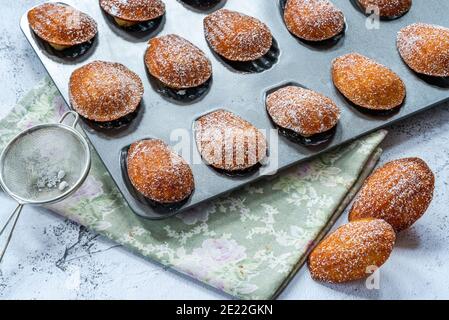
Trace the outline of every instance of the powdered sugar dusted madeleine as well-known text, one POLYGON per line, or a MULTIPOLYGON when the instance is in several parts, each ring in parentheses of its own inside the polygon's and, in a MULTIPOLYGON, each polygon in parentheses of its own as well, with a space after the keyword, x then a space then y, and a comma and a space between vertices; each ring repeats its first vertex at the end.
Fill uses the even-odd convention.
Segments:
POLYGON ((327 0, 288 0, 284 12, 284 20, 289 31, 299 38, 310 41, 321 41, 329 39, 341 33, 344 29, 345 21, 343 12, 339 9, 331 2, 327 0))
POLYGON ((145 62, 150 74, 162 82, 166 86, 177 89, 183 89, 196 87, 206 82, 212 76, 212 67, 210 61, 200 49, 182 37, 172 34, 151 39, 145 57, 145 62))
POLYGON ((432 200, 434 188, 434 176, 431 170, 423 160, 416 158, 407 158, 389 162, 374 172, 366 181, 355 201, 353 206, 349 215, 349 220, 352 221, 369 217, 383 219, 393 226, 396 231, 400 231, 409 227, 424 214, 432 200))
POLYGON ((77 69, 71 74, 69 85, 69 94, 71 105, 81 116, 94 121, 103 122, 114 121, 134 112, 140 103, 144 90, 142 82, 139 76, 121 64, 101 61, 94 61, 77 69))
POLYGON ((36 33, 38 37, 46 41, 56 49, 60 50, 90 41, 94 38, 97 32, 97 25, 93 18, 82 12, 68 5, 59 3, 45 3, 30 10, 27 15, 31 29, 36 33))
POLYGON ((142 195, 151 200, 161 204, 171 204, 183 201, 190 196, 194 189, 194 178, 190 167, 185 160, 173 151, 161 140, 153 139, 155 140, 143 140, 133 143, 128 150, 127 165, 128 176, 132 184, 142 195))
POLYGON ((334 84, 345 97, 356 105, 368 109, 381 111, 390 110, 400 106, 404 101, 406 93, 405 85, 398 75, 388 68, 371 59, 357 53, 351 53, 335 59, 332 65, 332 76, 334 84))
POLYGON ((311 253, 308 260, 308 264, 311 275, 314 280, 332 283, 341 283, 358 280, 369 276, 369 268, 382 266, 387 260, 392 252, 396 237, 393 229, 388 223, 383 220, 377 219, 365 219, 352 222, 342 226, 326 238, 320 243, 316 247, 311 253))
POLYGON ((165 4, 160 0, 100 0, 100 5, 105 12, 112 16, 119 25, 124 27, 131 26, 138 23, 152 20, 161 17, 165 12, 165 4))
POLYGON ((334 127, 337 123, 340 115, 340 110, 332 100, 321 94, 313 91, 296 86, 288 86, 279 89, 267 96, 266 105, 268 113, 274 122, 280 127, 291 130, 305 137, 307 137, 328 131, 334 127))
POLYGON ((247 121, 228 111, 224 110, 218 110, 211 113, 204 115, 195 122, 195 133, 198 149, 205 162, 218 169, 229 171, 241 171, 249 169, 258 164, 267 157, 267 143, 263 134, 255 127, 247 121))
POLYGON ((397 38, 397 47, 403 59, 411 69, 418 73, 430 76, 445 77, 449 77, 449 29, 439 26, 419 23, 408 26, 399 31, 397 38))
POLYGON ((412 0, 356 0, 360 6, 366 13, 370 13, 374 10, 378 10, 380 16, 383 17, 392 18, 399 17, 403 15, 409 11, 412 5, 412 0))
POLYGON ((268 27, 263 23, 257 19, 238 12, 225 9, 220 9, 209 15, 204 18, 204 27, 206 39, 214 51, 225 58, 232 61, 249 61, 259 59, 268 52, 272 44, 272 34, 268 27))

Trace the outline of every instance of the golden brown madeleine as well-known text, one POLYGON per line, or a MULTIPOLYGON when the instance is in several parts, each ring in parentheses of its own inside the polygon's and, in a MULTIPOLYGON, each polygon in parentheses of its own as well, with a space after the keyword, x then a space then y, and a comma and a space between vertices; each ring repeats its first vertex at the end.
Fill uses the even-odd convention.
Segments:
POLYGON ((400 17, 409 11, 412 5, 412 0, 357 0, 360 6, 366 13, 370 13, 374 8, 378 8, 380 17, 393 18, 400 17))
POLYGON ((114 121, 134 112, 137 108, 142 98, 144 90, 142 82, 139 76, 121 64, 101 61, 94 61, 77 69, 71 74, 69 85, 69 96, 72 107, 82 116, 93 121, 103 122, 114 121))
POLYGON ((274 123, 280 127, 294 131, 302 136, 307 137, 328 131, 337 125, 340 114, 340 110, 332 100, 322 94, 296 86, 288 86, 279 89, 267 96, 266 103, 267 110, 274 123))
POLYGON ((185 39, 177 35, 172 34, 151 39, 145 55, 145 62, 150 74, 167 86, 176 89, 185 89, 199 86, 206 82, 212 75, 212 68, 211 63, 202 51, 194 45, 185 39))
POLYGON ((225 9, 220 9, 209 15, 204 18, 204 27, 206 39, 213 50, 226 59, 233 61, 252 61, 260 58, 268 52, 272 44, 272 34, 268 27, 263 23, 257 19, 238 12, 225 9))
POLYGON ((100 5, 105 12, 112 16, 119 25, 124 27, 131 26, 135 24, 152 20, 161 17, 165 12, 165 4, 160 0, 125 0, 127 1, 119 0, 100 0, 100 5))
POLYGON ((37 36, 47 42, 55 48, 60 50, 90 41, 94 38, 97 32, 97 25, 94 19, 82 12, 68 5, 59 3, 45 3, 30 10, 27 15, 30 26, 37 36))
POLYGON ((147 198, 155 202, 162 204, 172 204, 180 202, 184 200, 190 196, 194 189, 194 178, 190 167, 184 159, 173 151, 161 140, 153 139, 155 140, 144 140, 133 143, 128 150, 127 165, 128 176, 133 186, 143 195, 147 198))
POLYGON ((396 237, 393 229, 388 223, 383 220, 377 219, 365 219, 348 223, 340 227, 321 242, 316 247, 309 256, 308 264, 311 275, 314 280, 332 283, 341 283, 358 280, 369 276, 372 272, 371 267, 380 267, 386 262, 392 252, 396 237))
POLYGON ((284 21, 289 31, 299 38, 309 41, 321 41, 329 39, 343 32, 345 25, 344 13, 331 2, 327 0, 288 0, 284 12, 284 21))
POLYGON ((263 134, 255 127, 247 121, 228 111, 224 110, 218 110, 205 115, 195 121, 195 136, 199 152, 206 163, 216 168, 230 172, 235 171, 243 171, 251 168, 258 164, 266 158, 267 154, 267 143, 263 134))
POLYGON ((388 68, 371 59, 357 53, 351 53, 335 59, 332 65, 332 76, 334 84, 345 97, 356 105, 367 109, 376 110, 390 110, 400 106, 404 101, 406 93, 405 85, 398 75, 388 68))
POLYGON ((400 231, 409 227, 413 224, 424 214, 432 200, 434 188, 434 176, 431 170, 423 160, 416 158, 407 158, 390 162, 375 171, 366 181, 356 199, 349 215, 349 220, 352 221, 369 217, 383 219, 393 226, 396 231, 400 231))
POLYGON ((418 73, 430 76, 445 77, 449 77, 449 29, 439 26, 419 23, 408 26, 399 31, 397 38, 397 47, 403 59, 411 69, 418 73))

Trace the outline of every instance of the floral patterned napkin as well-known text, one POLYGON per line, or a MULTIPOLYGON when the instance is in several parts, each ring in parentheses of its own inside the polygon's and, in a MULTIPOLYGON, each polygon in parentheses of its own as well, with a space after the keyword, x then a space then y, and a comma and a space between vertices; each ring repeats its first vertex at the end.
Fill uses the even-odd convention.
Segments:
MULTIPOLYGON (((130 210, 96 153, 93 151, 92 168, 90 174, 83 186, 70 198, 49 208, 60 214, 78 222, 148 258, 186 274, 236 297, 244 299, 270 299, 276 297, 304 262, 309 248, 314 242, 321 238, 356 193, 361 182, 373 168, 381 152, 378 146, 385 136, 387 131, 379 131, 360 140, 301 165, 268 180, 258 182, 224 197, 167 220, 153 221, 140 218, 130 210)), ((0 121, 0 149, 22 129, 41 123, 57 121, 67 107, 52 82, 46 78, 25 97, 18 104, 8 116, 0 121)))

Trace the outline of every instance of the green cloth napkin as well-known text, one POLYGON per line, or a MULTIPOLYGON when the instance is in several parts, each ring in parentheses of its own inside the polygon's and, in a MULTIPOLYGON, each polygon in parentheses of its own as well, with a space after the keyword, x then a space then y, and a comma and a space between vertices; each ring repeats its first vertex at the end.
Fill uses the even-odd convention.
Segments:
MULTIPOLYGON (((248 186, 243 189, 167 220, 157 221, 141 219, 130 210, 96 153, 93 151, 92 168, 90 174, 83 186, 69 199, 50 207, 54 211, 85 226, 142 255, 190 276, 238 298, 247 299, 268 299, 276 297, 304 262, 310 246, 324 234, 355 194, 364 178, 373 168, 381 152, 378 146, 385 136, 387 131, 379 131, 355 142, 295 167, 274 177, 248 186)), ((20 101, 10 114, 0 121, 0 148, 4 147, 9 140, 22 129, 41 123, 57 121, 66 109, 66 105, 50 79, 46 79, 20 101)))

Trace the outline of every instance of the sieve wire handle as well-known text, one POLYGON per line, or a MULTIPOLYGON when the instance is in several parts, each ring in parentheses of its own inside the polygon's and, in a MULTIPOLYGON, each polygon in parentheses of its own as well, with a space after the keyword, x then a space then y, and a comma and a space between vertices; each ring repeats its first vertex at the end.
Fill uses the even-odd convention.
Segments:
POLYGON ((9 232, 6 242, 4 246, 0 252, 0 265, 1 263, 4 255, 7 249, 12 237, 14 231, 18 220, 20 216, 22 209, 24 205, 23 204, 19 204, 13 212, 8 219, 6 223, 0 231, 0 237, 6 229, 9 224, 13 220, 12 228, 9 232), (14 215, 16 217, 13 219, 14 215))
POLYGON ((63 123, 63 122, 69 115, 73 115, 75 119, 71 125, 74 129, 75 128, 79 120, 79 114, 74 111, 67 111, 67 112, 63 114, 59 121, 59 123, 63 123))

